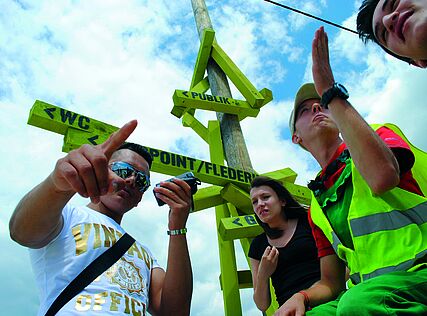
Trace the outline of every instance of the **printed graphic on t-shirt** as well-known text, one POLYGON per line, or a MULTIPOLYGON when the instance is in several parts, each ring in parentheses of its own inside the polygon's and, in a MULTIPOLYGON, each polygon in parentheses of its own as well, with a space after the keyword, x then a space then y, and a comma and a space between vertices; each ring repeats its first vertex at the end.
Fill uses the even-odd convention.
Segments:
MULTIPOLYGON (((153 259, 146 250, 142 246, 135 242, 128 250, 125 255, 121 258, 92 283, 103 282, 102 278, 111 284, 110 290, 95 294, 80 294, 75 301, 75 309, 79 311, 103 311, 118 312, 135 315, 145 315, 146 311, 146 305, 144 302, 148 296, 148 283, 144 276, 149 277, 146 272, 151 270, 153 263, 153 259), (122 292, 111 290, 115 286, 119 286, 122 292), (144 269, 145 274, 140 270, 144 269)), ((92 250, 111 247, 123 234, 114 228, 102 224, 94 223, 81 223, 72 227, 71 230, 75 243, 75 256, 80 256, 92 250)))
POLYGON ((126 290, 130 294, 137 293, 135 294, 142 295, 147 294, 144 286, 145 282, 140 272, 140 269, 134 265, 134 263, 126 260, 125 258, 122 258, 106 271, 106 275, 112 283, 118 284, 122 290, 126 290))

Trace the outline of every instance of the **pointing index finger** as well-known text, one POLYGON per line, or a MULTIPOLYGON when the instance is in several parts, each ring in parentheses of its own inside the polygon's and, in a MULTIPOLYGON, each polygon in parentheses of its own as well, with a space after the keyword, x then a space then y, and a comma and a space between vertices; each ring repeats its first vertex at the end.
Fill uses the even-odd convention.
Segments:
POLYGON ((105 154, 105 156, 109 159, 115 150, 121 146, 127 139, 132 133, 135 129, 137 125, 137 121, 136 120, 132 120, 124 125, 117 131, 110 135, 110 136, 104 143, 100 145, 105 154))

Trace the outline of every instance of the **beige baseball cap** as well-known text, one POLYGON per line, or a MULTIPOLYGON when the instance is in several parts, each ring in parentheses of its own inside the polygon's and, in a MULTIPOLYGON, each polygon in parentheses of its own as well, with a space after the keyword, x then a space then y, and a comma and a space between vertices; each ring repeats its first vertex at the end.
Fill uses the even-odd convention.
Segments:
POLYGON ((294 103, 294 107, 291 113, 289 121, 289 128, 291 133, 291 137, 294 134, 295 130, 295 122, 296 116, 295 118, 296 111, 299 105, 305 101, 311 99, 321 99, 321 98, 316 91, 314 83, 306 83, 301 86, 296 94, 294 103))

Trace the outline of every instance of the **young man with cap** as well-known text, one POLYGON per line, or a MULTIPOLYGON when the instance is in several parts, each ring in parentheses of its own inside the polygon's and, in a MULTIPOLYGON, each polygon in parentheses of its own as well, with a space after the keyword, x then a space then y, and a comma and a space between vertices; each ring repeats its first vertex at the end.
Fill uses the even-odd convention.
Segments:
POLYGON ((360 37, 366 42, 371 40, 379 45, 388 53, 397 58, 419 67, 423 68, 427 68, 427 1, 423 0, 364 0, 359 10, 357 18, 357 29, 360 37))
POLYGON ((427 313, 427 270, 426 266, 427 242, 427 200, 423 194, 425 180, 417 182, 419 171, 424 172, 427 160, 426 155, 403 140, 404 136, 393 131, 394 125, 378 126, 373 130, 347 100, 349 96, 347 90, 341 85, 336 83, 330 67, 327 36, 321 27, 316 32, 312 47, 314 84, 303 85, 297 93, 290 124, 293 142, 300 145, 312 154, 322 169, 314 181, 310 182, 309 187, 313 193, 309 215, 320 258, 321 270, 321 280, 309 288, 297 293, 286 302, 286 311, 279 315, 303 315, 310 307, 314 307, 306 315, 383 315, 398 314, 403 311, 408 315, 418 315, 427 313), (344 292, 346 267, 350 270, 350 278, 354 286, 344 292), (423 159, 421 167, 418 158, 423 159))
MULTIPOLYGON (((125 142, 138 124, 132 120, 116 132, 104 143, 96 146, 84 145, 58 160, 52 173, 42 182, 21 199, 9 222, 11 238, 20 244, 30 248, 30 256, 40 294, 40 306, 38 315, 44 315, 58 296, 79 273, 118 241, 125 232, 120 224, 125 213, 137 206, 149 185, 149 171, 152 161, 151 155, 140 145, 125 142), (92 200, 87 206, 73 206, 68 201, 77 193, 92 200)), ((59 310, 58 315, 146 315, 147 311, 154 315, 189 315, 192 291, 192 273, 185 233, 185 227, 191 204, 191 189, 188 184, 178 178, 171 182, 162 182, 161 186, 154 189, 157 197, 170 206, 169 219, 169 247, 167 269, 163 270, 146 246, 136 242, 113 264, 59 310)))

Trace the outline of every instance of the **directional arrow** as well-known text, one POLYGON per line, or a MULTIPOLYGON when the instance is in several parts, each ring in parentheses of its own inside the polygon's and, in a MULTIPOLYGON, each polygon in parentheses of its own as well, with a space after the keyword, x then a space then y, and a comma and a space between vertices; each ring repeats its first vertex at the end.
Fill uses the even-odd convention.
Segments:
POLYGON ((234 220, 233 221, 234 224, 239 226, 243 226, 244 225, 240 223, 240 218, 238 217, 234 220))
POLYGON ((54 119, 54 115, 51 113, 55 112, 56 108, 48 108, 44 109, 44 110, 51 119, 54 119))
POLYGON ((88 139, 89 142, 94 145, 97 145, 97 142, 94 140, 97 140, 99 137, 99 135, 94 135, 96 136, 93 136, 89 138, 88 139))

